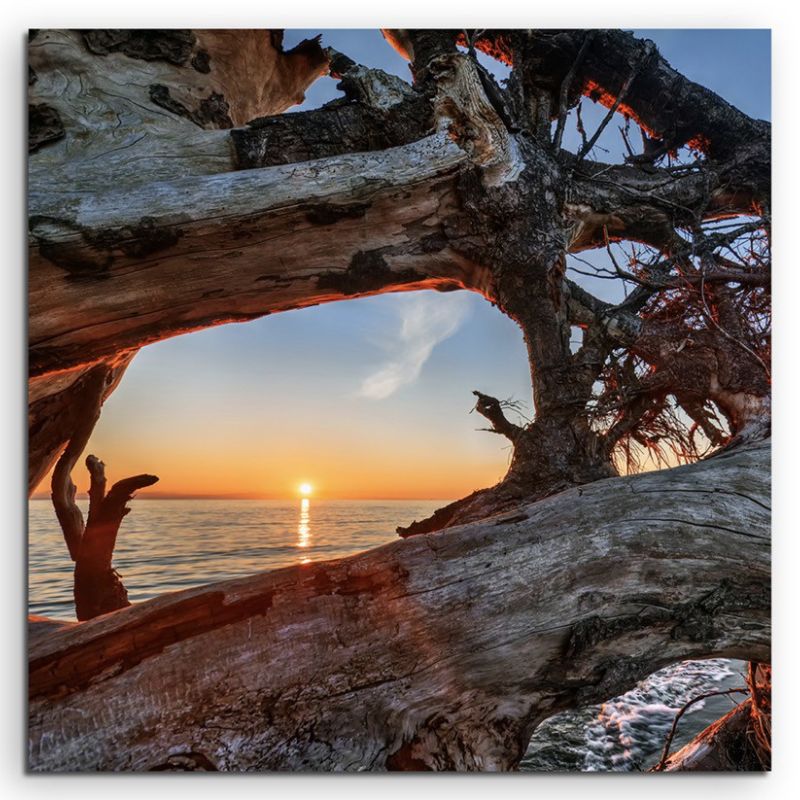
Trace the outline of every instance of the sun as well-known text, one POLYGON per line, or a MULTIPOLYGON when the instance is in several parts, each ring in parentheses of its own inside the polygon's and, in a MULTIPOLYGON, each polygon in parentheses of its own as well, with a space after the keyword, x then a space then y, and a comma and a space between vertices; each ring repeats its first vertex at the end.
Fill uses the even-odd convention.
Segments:
POLYGON ((301 483, 298 488, 300 494, 304 496, 308 496, 312 494, 313 488, 310 483, 301 483))

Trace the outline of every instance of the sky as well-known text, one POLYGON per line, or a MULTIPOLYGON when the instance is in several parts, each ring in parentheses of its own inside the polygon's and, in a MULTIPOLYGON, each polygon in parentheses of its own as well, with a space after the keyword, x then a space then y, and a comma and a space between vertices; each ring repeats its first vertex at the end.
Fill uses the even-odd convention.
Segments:
MULTIPOLYGON (((504 438, 480 431, 482 418, 471 412, 474 390, 522 401, 531 414, 531 391, 526 354, 519 329, 481 297, 467 292, 419 292, 352 300, 282 313, 251 322, 226 325, 166 340, 143 348, 106 404, 87 450, 105 460, 110 481, 141 472, 158 474, 161 482, 139 496, 239 496, 273 498, 296 498, 300 483, 311 483, 317 498, 454 499, 499 481, 507 469, 510 451, 504 438)), ((672 66, 754 117, 770 119, 770 33, 765 30, 634 30, 635 35, 652 39, 672 66)), ((373 30, 286 31, 285 47, 322 32, 322 41, 361 63, 409 78, 408 64, 373 30)), ((291 111, 314 108, 338 95, 334 79, 322 78, 307 91, 305 103, 291 111)), ((620 137, 613 123, 601 138, 595 159, 620 160, 620 137)), ((606 111, 585 100, 584 121, 589 132, 606 111)), ((88 482, 80 467, 72 477, 83 492, 88 482)), ((501 80, 508 70, 482 57, 501 80)), ((565 136, 565 144, 574 148, 575 140, 565 136)), ((590 287, 601 295, 606 285, 590 287)), ((49 475, 38 488, 47 491, 49 475)))

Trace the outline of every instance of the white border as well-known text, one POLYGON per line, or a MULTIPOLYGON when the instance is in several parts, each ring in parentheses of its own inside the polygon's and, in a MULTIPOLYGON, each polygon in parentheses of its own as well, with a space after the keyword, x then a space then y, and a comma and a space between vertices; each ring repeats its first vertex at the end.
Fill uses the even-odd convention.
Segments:
POLYGON ((800 715, 796 674, 800 666, 796 629, 798 540, 795 509, 800 395, 797 356, 798 247, 792 240, 799 227, 794 215, 798 182, 798 44, 794 25, 797 15, 784 0, 763 0, 745 5, 725 0, 677 0, 648 7, 619 0, 596 2, 503 4, 406 0, 395 7, 360 8, 360 3, 313 0, 292 4, 290 13, 273 3, 221 3, 214 8, 185 0, 141 0, 123 5, 47 0, 22 5, 10 0, 3 11, 2 67, 5 114, 0 129, 2 143, 4 252, 0 349, 0 374, 2 378, 2 472, 0 476, 0 512, 3 516, 2 647, 3 724, 0 742, 1 778, 9 797, 75 797, 154 798, 188 790, 196 797, 324 796, 325 800, 381 796, 381 800, 443 794, 483 798, 488 792, 510 797, 606 798, 699 798, 719 794, 728 799, 794 796, 790 787, 800 785, 796 769, 800 715), (709 28, 742 27, 773 28, 774 225, 776 335, 775 339, 774 536, 774 772, 768 776, 734 775, 675 776, 589 775, 443 776, 181 776, 25 776, 22 745, 25 713, 23 632, 26 559, 24 535, 25 283, 25 176, 24 113, 26 84, 24 31, 29 27, 376 27, 380 25, 428 27, 538 27, 709 28))

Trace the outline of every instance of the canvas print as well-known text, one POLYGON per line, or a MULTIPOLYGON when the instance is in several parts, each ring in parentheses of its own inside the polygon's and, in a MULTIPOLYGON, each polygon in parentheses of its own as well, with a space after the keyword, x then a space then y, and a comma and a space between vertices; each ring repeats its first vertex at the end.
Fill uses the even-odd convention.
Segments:
POLYGON ((771 753, 770 558, 771 215, 770 32, 765 30, 452 29, 331 30, 38 29, 28 32, 29 378, 28 770, 35 772, 225 771, 230 772, 591 772, 766 771, 771 753))

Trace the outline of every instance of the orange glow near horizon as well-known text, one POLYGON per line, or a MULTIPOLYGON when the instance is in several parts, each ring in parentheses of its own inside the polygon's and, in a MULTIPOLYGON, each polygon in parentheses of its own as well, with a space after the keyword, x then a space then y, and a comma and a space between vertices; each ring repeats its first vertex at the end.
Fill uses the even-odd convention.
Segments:
MULTIPOLYGON (((190 335, 171 338, 143 348, 108 401, 83 455, 94 454, 105 462, 110 485, 129 475, 154 474, 160 482, 138 493, 137 499, 181 498, 258 499, 296 502, 302 496, 315 500, 431 500, 448 502, 498 482, 508 469, 509 451, 496 438, 476 432, 470 388, 484 380, 520 397, 531 390, 528 363, 519 327, 471 294, 428 295, 422 294, 334 302, 328 310, 295 311, 238 326, 224 325, 190 335), (363 393, 368 378, 398 364, 408 371, 390 394, 378 398, 363 393), (458 336, 470 336, 465 316, 485 329, 479 345, 469 344, 469 358, 459 357, 458 336), (418 338, 406 340, 403 333, 412 323, 421 328, 418 338), (455 333, 438 342, 437 336, 460 325, 455 333), (426 354, 422 364, 416 362, 419 350, 426 354), (346 315, 332 310, 347 305, 346 315), (426 325, 433 315, 439 327, 426 325), (476 356, 476 346, 489 363, 476 356)), ((71 475, 84 502, 90 478, 81 459, 71 475)), ((34 497, 49 497, 50 475, 46 475, 34 492, 34 497)))
MULTIPOLYGON (((360 429, 362 421, 334 428, 304 420, 302 427, 269 428, 258 418, 237 417, 227 428, 202 426, 203 438, 195 434, 195 424, 182 431, 172 420, 156 421, 148 430, 127 430, 125 419, 113 419, 114 395, 84 454, 94 453, 105 462, 109 485, 127 476, 145 473, 158 475, 160 482, 138 493, 136 499, 177 498, 208 498, 294 500, 304 495, 300 484, 309 483, 314 500, 454 500, 500 481, 508 467, 508 452, 497 446, 494 439, 475 434, 472 419, 466 415, 468 430, 458 437, 433 429, 417 437, 403 427, 372 423, 360 429), (308 466, 313 465, 313 482, 308 466)), ((71 473, 81 499, 85 499, 90 479, 81 459, 71 473)), ((38 498, 50 496, 50 476, 48 472, 33 494, 38 498)))
MULTIPOLYGON (((324 447, 315 455, 315 484, 305 481, 299 484, 284 477, 286 470, 302 474, 302 465, 292 463, 295 459, 308 463, 308 453, 285 450, 280 457, 265 464, 261 457, 246 459, 239 453, 207 453, 197 449, 181 455, 170 449, 163 450, 154 458, 151 453, 90 446, 86 452, 109 453, 107 472, 110 484, 128 475, 150 472, 160 475, 159 483, 138 493, 136 499, 202 499, 206 498, 296 501, 300 496, 301 526, 307 526, 311 495, 322 502, 330 500, 436 500, 444 503, 466 496, 477 489, 491 486, 502 478, 507 468, 507 454, 501 450, 500 457, 490 460, 460 449, 436 449, 437 458, 425 457, 413 447, 409 453, 394 450, 387 465, 384 454, 358 449, 352 451, 349 461, 343 461, 341 449, 328 453, 324 447)), ((79 500, 86 501, 89 480, 88 474, 79 461, 72 476, 77 486, 79 500)), ((37 499, 49 499, 50 476, 48 472, 31 497, 37 499)), ((643 471, 660 468, 642 451, 643 471)), ((418 448, 424 450, 431 445, 422 442, 418 448)), ((305 540, 302 534, 298 526, 298 541, 305 540)))
MULTIPOLYGON (((186 442, 182 449, 153 446, 153 439, 138 442, 91 444, 85 453, 95 453, 105 461, 110 483, 130 475, 149 473, 159 475, 159 483, 136 494, 138 499, 177 498, 213 498, 283 500, 313 497, 320 500, 453 500, 495 483, 502 478, 507 468, 507 454, 502 450, 493 458, 488 458, 477 448, 484 443, 477 441, 475 450, 469 451, 470 440, 462 448, 421 441, 416 446, 387 444, 385 454, 370 448, 352 448, 349 459, 342 461, 342 450, 335 441, 314 455, 315 482, 297 483, 286 475, 302 473, 303 465, 296 462, 308 462, 308 453, 288 446, 280 448, 278 456, 265 462, 261 453, 251 453, 186 442)), ((90 479, 80 461, 72 473, 79 499, 85 499, 90 479)), ((50 498, 50 476, 49 472, 33 493, 34 498, 50 498)))

